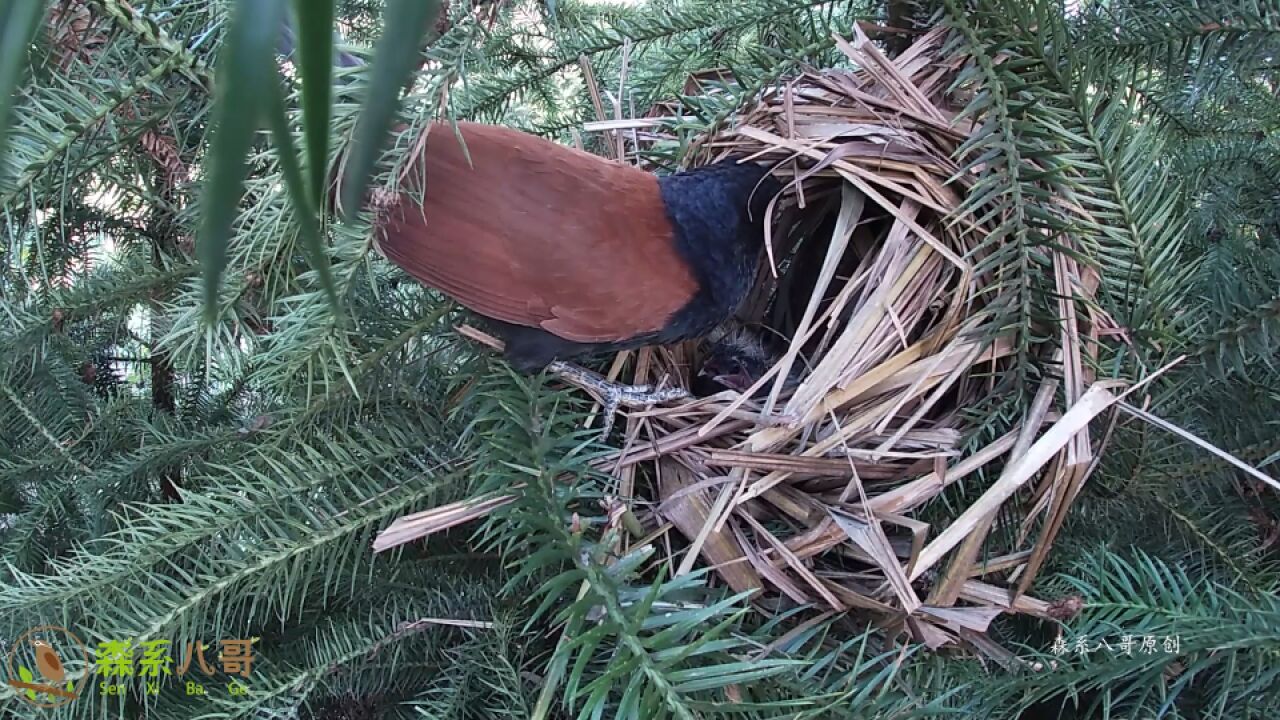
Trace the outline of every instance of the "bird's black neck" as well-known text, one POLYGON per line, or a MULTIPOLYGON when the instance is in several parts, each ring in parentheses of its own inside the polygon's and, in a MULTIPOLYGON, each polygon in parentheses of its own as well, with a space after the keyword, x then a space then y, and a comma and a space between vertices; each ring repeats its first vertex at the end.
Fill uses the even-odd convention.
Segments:
POLYGON ((668 217, 676 233, 677 248, 692 268, 702 290, 703 300, 709 300, 718 311, 733 312, 745 297, 752 284, 764 238, 763 224, 768 202, 781 187, 764 166, 752 162, 738 163, 735 158, 660 178, 660 190, 668 217))

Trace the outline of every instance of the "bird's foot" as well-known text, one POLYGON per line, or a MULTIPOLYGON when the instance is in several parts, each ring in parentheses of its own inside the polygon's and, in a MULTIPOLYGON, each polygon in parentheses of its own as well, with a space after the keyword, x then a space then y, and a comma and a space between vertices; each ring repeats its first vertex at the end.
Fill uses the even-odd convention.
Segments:
POLYGON ((664 403, 686 399, 690 397, 689 391, 679 387, 663 388, 655 388, 650 385, 625 385, 613 382, 595 373, 578 366, 561 361, 554 361, 546 369, 572 384, 585 390, 597 398, 603 407, 604 416, 601 437, 607 437, 613 426, 616 413, 620 407, 635 408, 645 408, 664 403))

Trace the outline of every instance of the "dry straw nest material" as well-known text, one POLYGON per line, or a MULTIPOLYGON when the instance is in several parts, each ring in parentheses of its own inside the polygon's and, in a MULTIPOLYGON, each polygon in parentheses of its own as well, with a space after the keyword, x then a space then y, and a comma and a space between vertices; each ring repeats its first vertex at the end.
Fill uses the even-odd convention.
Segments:
MULTIPOLYGON (((1112 327, 1106 316, 1077 317, 1077 302, 1062 301, 1063 335, 1053 338, 1063 372, 1041 387, 1029 424, 974 449, 965 409, 990 402, 994 379, 1015 353, 1012 340, 999 332, 1000 278, 982 264, 994 208, 965 202, 971 181, 957 160, 973 128, 959 114, 965 100, 951 89, 964 60, 942 55, 943 30, 922 36, 901 56, 889 61, 861 32, 838 43, 855 69, 806 71, 766 91, 722 132, 700 139, 692 165, 736 154, 773 163, 792 183, 776 204, 770 259, 744 317, 783 334, 780 360, 753 400, 733 392, 631 415, 619 460, 622 494, 650 495, 659 525, 670 522, 676 572, 707 564, 733 590, 757 589, 756 605, 767 612, 802 602, 834 610, 865 609, 903 623, 917 638, 936 646, 983 629, 1000 610, 1050 615, 1071 610, 1023 594, 1043 562, 1067 507, 1091 466, 1094 452, 1085 423, 1112 398, 1100 388, 1079 404, 1092 380, 1086 368, 1090 334, 1112 327), (969 506, 940 510, 947 487, 975 480, 978 469, 997 482, 969 506), (986 541, 997 517, 1014 526, 1018 547, 1003 547, 994 558, 986 541), (1061 419, 1049 413, 1059 389, 1076 410, 1061 419)), ((683 382, 698 364, 695 348, 641 352, 629 380, 641 383, 683 382)), ((1090 271, 1062 253, 1052 260, 1064 297, 1087 296, 1097 284, 1090 271)), ((1050 346, 1030 350, 1053 361, 1050 346)))
MULTIPOLYGON (((1071 503, 1092 467, 1096 451, 1087 424, 1116 400, 1105 384, 1095 384, 1085 361, 1097 337, 1115 327, 1089 300, 1098 280, 1066 252, 1051 256, 1060 292, 1061 330, 1043 347, 1028 350, 1059 367, 1038 389, 1027 420, 1004 436, 976 444, 965 409, 990 402, 998 373, 1012 361, 1015 343, 998 329, 1005 278, 983 262, 1000 208, 966 201, 973 170, 958 163, 973 126, 958 112, 965 102, 952 87, 964 60, 944 54, 941 28, 919 37, 907 51, 890 61, 861 32, 837 42, 855 69, 807 70, 765 91, 719 132, 699 139, 690 163, 698 165, 735 154, 776 164, 780 176, 793 181, 776 203, 768 264, 743 316, 780 334, 780 359, 752 396, 729 392, 628 414, 620 450, 602 468, 615 474, 647 536, 629 540, 659 547, 675 574, 710 565, 713 579, 738 591, 754 590, 753 605, 769 614, 803 603, 833 611, 861 609, 935 647, 965 638, 982 647, 986 625, 1001 611, 1047 616, 1071 614, 1071 601, 1051 602, 1027 595, 1071 503), (944 493, 971 499, 961 508, 943 500, 944 493), (1060 393, 1069 408, 1059 415, 1050 409, 1060 393)), ((689 384, 703 348, 690 344, 619 356, 612 375, 634 383, 689 384)), ((503 499, 441 508, 424 515, 437 527, 484 515, 503 499)), ((597 122, 598 130, 653 140, 663 132, 653 119, 597 122)))

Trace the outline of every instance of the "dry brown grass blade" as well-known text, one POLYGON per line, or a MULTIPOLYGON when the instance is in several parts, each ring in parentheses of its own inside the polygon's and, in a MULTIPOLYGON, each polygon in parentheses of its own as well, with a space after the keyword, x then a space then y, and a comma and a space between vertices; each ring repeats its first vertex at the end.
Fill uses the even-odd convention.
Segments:
POLYGON ((1116 401, 1116 397, 1100 384, 1095 384, 1043 435, 1030 447, 1025 455, 1013 459, 1013 466, 986 492, 924 549, 920 563, 913 569, 913 580, 936 563, 974 529, 986 515, 993 512, 1019 488, 1024 484, 1078 433, 1087 430, 1089 422, 1116 401))
POLYGON ((961 588, 960 599, 981 605, 993 606, 1020 613, 1052 620, 1050 603, 1025 595, 1013 596, 1010 590, 976 580, 969 580, 961 588))
MULTIPOLYGON (((970 575, 969 569, 976 559, 991 527, 997 517, 994 511, 981 519, 954 555, 940 582, 936 585, 929 598, 930 603, 944 606, 954 604, 959 595, 960 588, 970 575)), ((1019 432, 1018 437, 1011 454, 1015 458, 1024 456, 1049 413, 1058 385, 1056 380, 1049 378, 1042 382, 1019 432)), ((1015 466, 1011 463, 1005 467, 1006 474, 1015 466)))
POLYGON ((1089 463, 1080 459, 1077 455, 1066 453, 1066 457, 1055 467, 1055 476, 1052 488, 1053 496, 1051 515, 1043 525, 1042 532, 1034 547, 1031 555, 1019 574, 1018 584, 1015 593, 1020 594, 1026 591, 1034 580, 1047 557, 1052 544, 1065 521, 1067 512, 1079 489, 1087 478, 1089 471, 1089 463))
MULTIPOLYGON (((844 161, 836 161, 832 165, 840 175, 882 208, 894 212, 898 206, 873 187, 872 183, 886 188, 901 196, 944 213, 948 210, 936 205, 931 198, 844 161)), ((738 130, 739 134, 752 139, 769 142, 818 160, 824 159, 824 154, 820 151, 758 129, 745 127, 738 130)), ((968 263, 935 237, 933 233, 911 220, 907 222, 909 228, 950 262, 963 270, 969 269, 968 263)))
POLYGON ((698 491, 675 497, 696 484, 696 479, 688 469, 670 459, 659 462, 660 494, 664 501, 661 512, 691 543, 688 551, 687 562, 676 571, 676 576, 688 572, 692 565, 692 558, 700 555, 735 592, 761 589, 763 585, 760 577, 746 561, 746 555, 731 531, 711 529, 712 506, 708 504, 704 492, 698 491))
POLYGON ((373 551, 380 552, 410 542, 422 539, 430 535, 486 516, 495 510, 508 504, 514 500, 513 495, 501 495, 494 497, 456 502, 399 518, 376 536, 373 545, 373 551))
POLYGON ((756 550, 754 545, 748 541, 736 524, 732 529, 739 546, 744 549, 753 568, 763 577, 784 594, 796 603, 805 604, 812 602, 811 598, 783 572, 756 550))
POLYGON ((824 600, 833 609, 838 611, 845 610, 844 606, 825 584, 821 582, 805 564, 791 550, 760 523, 748 514, 739 515, 746 524, 750 525, 757 535, 765 540, 771 551, 779 557, 781 562, 797 575, 824 600))
POLYGON ((1274 489, 1280 491, 1280 482, 1214 445, 1203 440, 1193 434, 1143 410, 1123 402, 1118 405, 1122 410, 1196 445, 1227 462, 1274 489))
MULTIPOLYGON (((1045 494, 1050 514, 1043 525, 1041 533, 1025 566, 1020 573, 1015 593, 1020 594, 1027 590, 1038 574, 1058 533, 1066 519, 1067 511, 1093 468, 1094 453, 1088 433, 1079 433, 1065 448, 1051 477, 1051 484, 1045 494)), ((1083 361, 1082 348, 1076 310, 1076 299, 1083 288, 1078 262, 1063 252, 1054 254, 1055 277, 1057 286, 1059 312, 1062 319, 1062 343, 1054 359, 1062 362, 1064 390, 1068 404, 1076 402, 1092 374, 1083 361)), ((1023 523, 1029 523, 1034 514, 1033 510, 1023 523)))
POLYGON ((832 510, 831 517, 855 545, 870 556, 875 564, 884 572, 886 580, 897 596, 902 607, 908 614, 920 607, 921 603, 910 583, 909 579, 878 522, 862 520, 847 513, 832 510))
POLYGON ((866 474, 869 479, 886 479, 898 474, 892 467, 870 463, 859 463, 847 458, 810 458, 791 455, 759 453, 714 448, 705 462, 709 466, 783 472, 796 476, 847 478, 855 471, 866 474))
MULTIPOLYGON (((605 110, 603 101, 590 59, 585 54, 579 57, 579 66, 582 72, 584 83, 588 91, 593 108, 599 121, 605 121, 609 120, 605 110)), ((622 156, 617 153, 616 146, 607 143, 602 146, 606 148, 606 154, 616 160, 622 156)))
POLYGON ((1004 612, 1004 608, 994 607, 966 608, 935 607, 926 605, 919 608, 918 613, 922 615, 926 615, 941 621, 950 628, 958 632, 961 628, 980 633, 985 633, 993 620, 1004 612))
POLYGON ((970 567, 967 575, 972 578, 1012 570, 1025 563, 1030 555, 1030 550, 1011 553, 1003 556, 983 560, 970 567))
POLYGON ((778 369, 774 385, 765 401, 762 413, 767 415, 771 412, 795 361, 801 352, 801 345, 819 311, 819 305, 835 274, 856 225, 862 215, 864 198, 862 194, 846 186, 843 190, 841 206, 825 258, 812 292, 796 331, 796 336, 786 352, 778 362, 778 369))

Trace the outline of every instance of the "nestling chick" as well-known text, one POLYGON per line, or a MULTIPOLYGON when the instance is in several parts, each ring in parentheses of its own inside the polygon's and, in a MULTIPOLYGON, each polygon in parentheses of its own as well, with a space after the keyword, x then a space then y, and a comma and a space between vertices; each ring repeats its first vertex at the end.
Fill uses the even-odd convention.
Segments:
MULTIPOLYGON (((767 338, 763 333, 746 328, 740 327, 727 333, 711 346, 701 368, 692 383, 694 393, 700 396, 711 395, 727 389, 744 393, 782 357, 783 351, 772 338, 767 338)), ((799 383, 804 366, 798 361, 792 365, 783 388, 789 390, 799 383)), ((767 396, 772 388, 773 382, 766 382, 752 397, 759 399, 767 396)))

